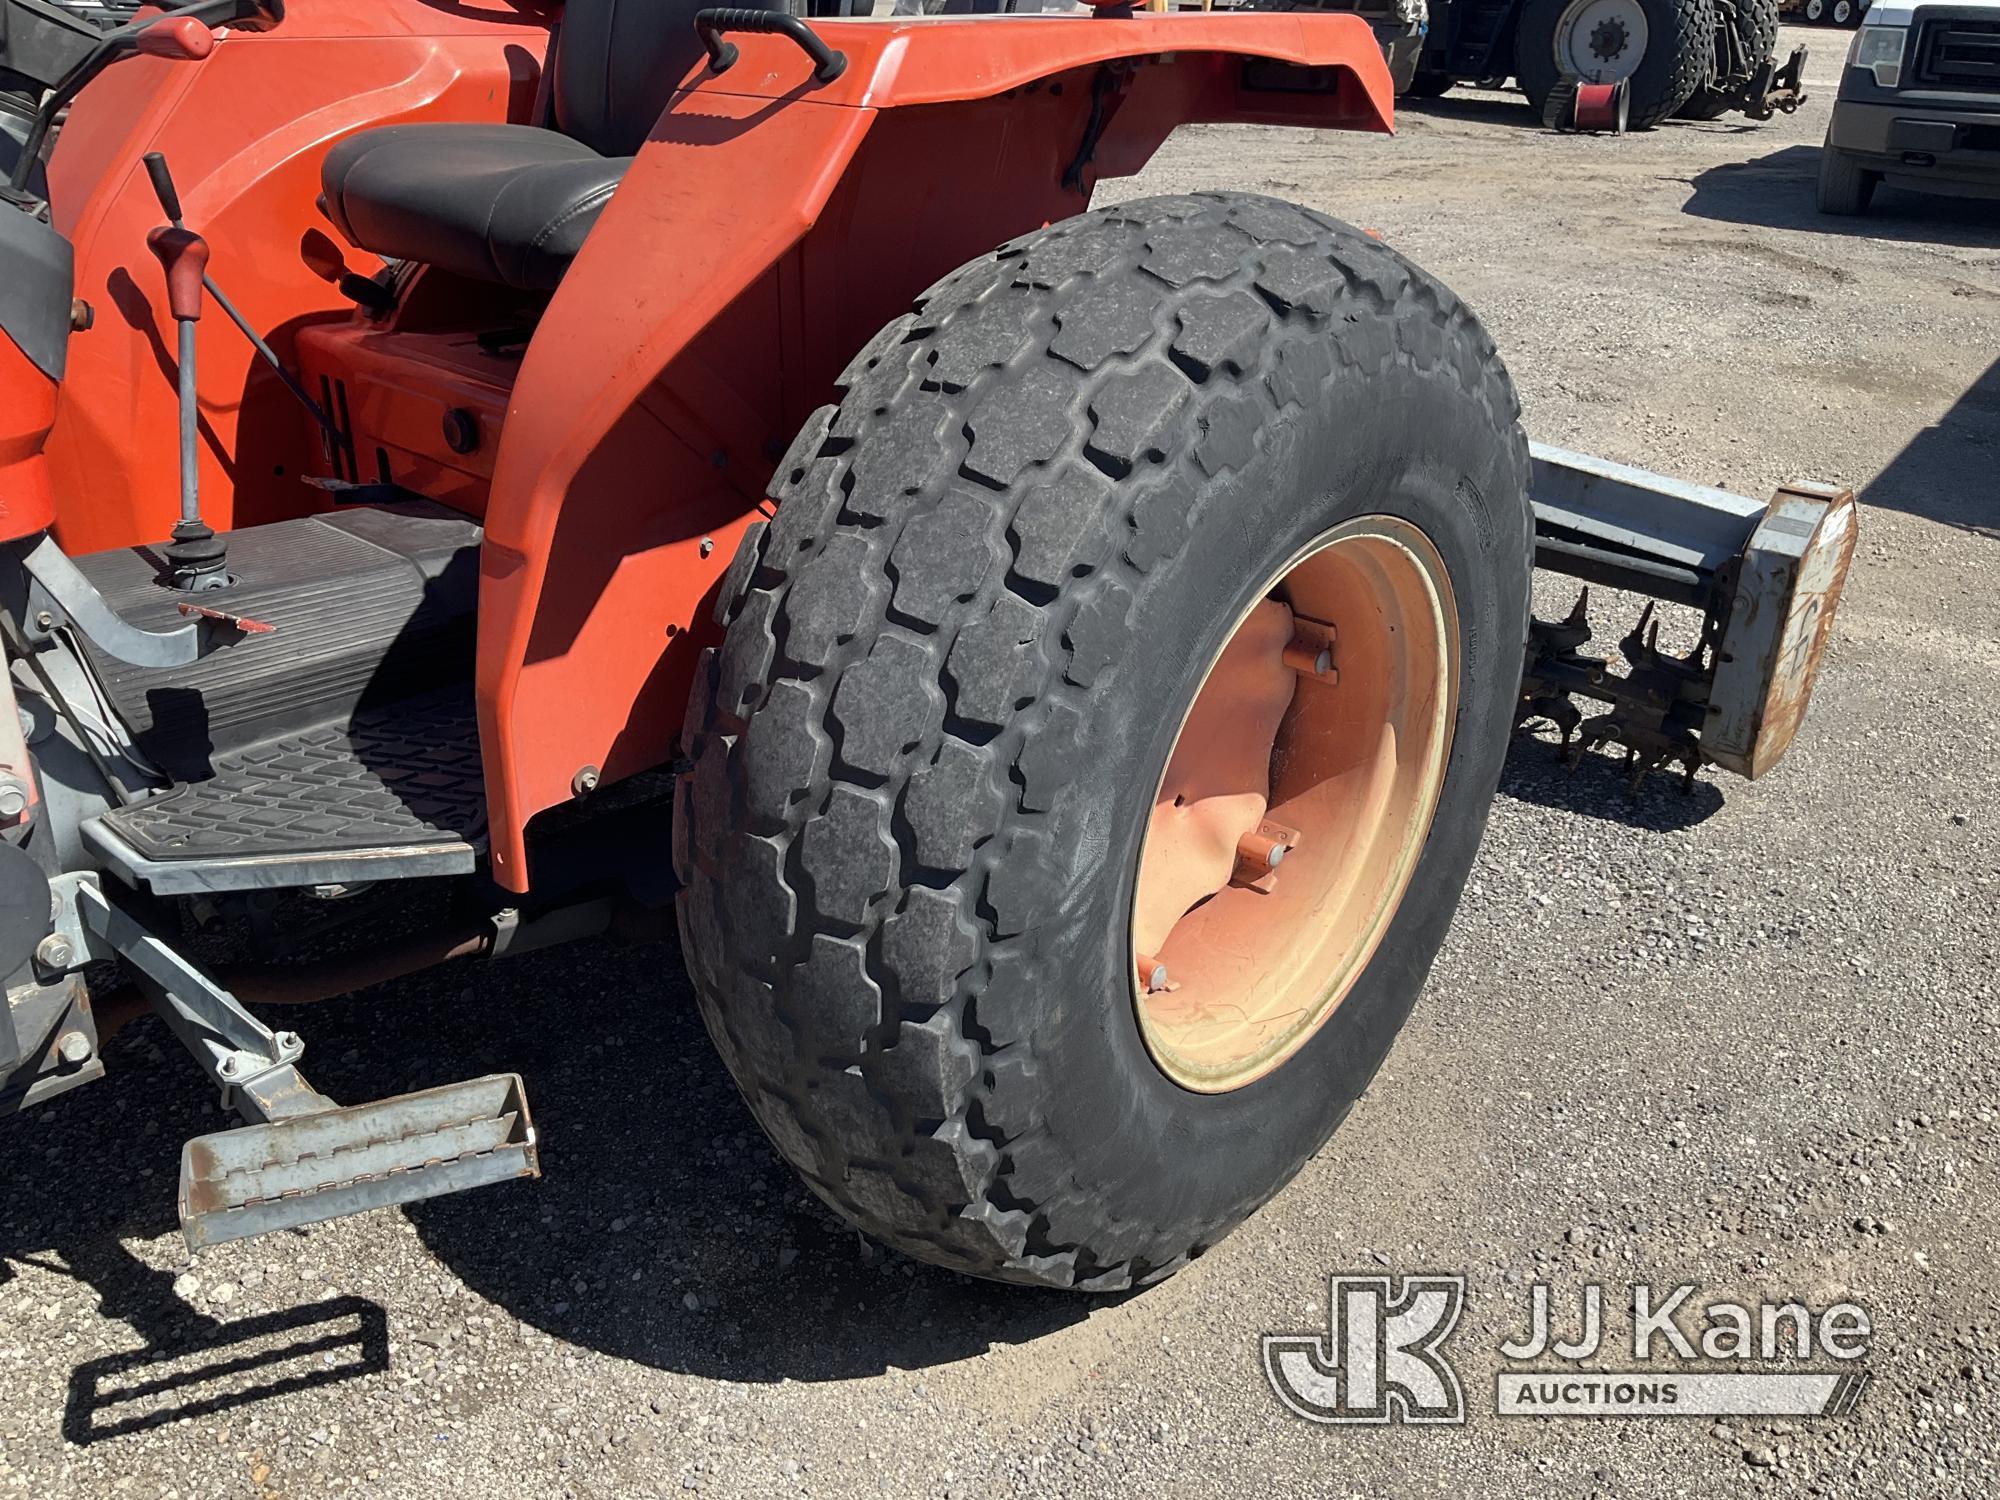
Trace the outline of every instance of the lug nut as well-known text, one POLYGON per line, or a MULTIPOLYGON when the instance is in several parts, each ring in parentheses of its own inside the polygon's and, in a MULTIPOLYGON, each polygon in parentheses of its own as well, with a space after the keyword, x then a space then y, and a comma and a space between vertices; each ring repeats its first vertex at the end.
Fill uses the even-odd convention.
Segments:
POLYGON ((1285 650, 1283 657, 1285 665, 1301 675, 1321 676, 1332 668, 1332 652, 1324 647, 1316 648, 1308 644, 1296 642, 1285 650))
POLYGON ((1338 674, 1333 665, 1335 631, 1332 625, 1296 618, 1294 635, 1281 656, 1284 664, 1300 675, 1324 679, 1337 684, 1338 674))
POLYGON ((1178 987, 1171 982, 1167 967, 1161 960, 1145 955, 1138 955, 1137 968, 1141 989, 1147 993, 1159 993, 1178 987))
POLYGON ((1298 831, 1266 819, 1240 837, 1236 847, 1236 861, 1231 877, 1232 884, 1268 894, 1275 890, 1279 865, 1300 840, 1298 831))
POLYGON ((1246 833, 1238 840, 1237 857, 1243 863, 1257 869, 1275 869, 1287 854, 1289 845, 1266 830, 1269 825, 1261 825, 1258 829, 1246 833))

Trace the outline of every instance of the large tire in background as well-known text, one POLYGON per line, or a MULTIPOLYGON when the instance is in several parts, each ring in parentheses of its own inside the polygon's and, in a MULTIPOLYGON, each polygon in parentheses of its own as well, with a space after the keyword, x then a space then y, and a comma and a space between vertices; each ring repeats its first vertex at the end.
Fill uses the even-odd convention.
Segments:
POLYGON ((1515 75, 1537 117, 1542 117, 1549 96, 1566 70, 1590 83, 1629 79, 1629 129, 1644 130, 1669 117, 1708 81, 1713 62, 1715 14, 1712 0, 1525 0, 1515 26, 1515 75), (1558 57, 1559 47, 1573 65, 1566 69, 1558 57))
MULTIPOLYGON (((707 1027, 758 1121, 815 1192, 867 1232, 927 1261, 994 1278, 1097 1290, 1153 1281, 1207 1249, 1280 1188, 1331 1133, 1384 1059, 1445 934, 1484 827, 1511 729, 1531 572, 1526 447, 1513 390, 1487 333, 1448 290, 1366 234, 1305 209, 1246 194, 1149 199, 1089 213, 1029 235, 947 276, 862 350, 777 469, 774 518, 748 535, 724 590, 725 644, 706 655, 690 706, 675 844, 683 943, 707 1027), (1143 1031, 1131 931, 1140 854, 1184 716, 1223 642, 1271 603, 1259 590, 1316 539, 1348 535, 1343 526, 1421 532, 1455 600, 1435 797, 1373 951, 1323 1020, 1276 1069, 1215 1092, 1174 1082, 1143 1031)), ((1342 635, 1343 677, 1370 673, 1365 632, 1342 635)))
POLYGON ((1680 118, 1712 120, 1729 111, 1728 89, 1747 81, 1761 65, 1774 61, 1779 32, 1779 0, 1718 0, 1714 33, 1717 37, 1710 80, 1697 90, 1677 113, 1680 118), (1719 40, 1725 28, 1735 36, 1738 55, 1744 60, 1742 72, 1726 75, 1722 71, 1724 51, 1719 40))

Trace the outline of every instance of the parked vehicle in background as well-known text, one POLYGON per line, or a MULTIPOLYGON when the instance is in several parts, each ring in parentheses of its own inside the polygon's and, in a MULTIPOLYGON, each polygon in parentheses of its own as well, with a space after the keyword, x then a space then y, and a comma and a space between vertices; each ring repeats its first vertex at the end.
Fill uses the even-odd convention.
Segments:
POLYGON ((1848 215, 1866 212, 1879 182, 1942 193, 2000 197, 2000 0, 1962 0, 1949 4, 1911 4, 1885 0, 1870 9, 1850 48, 1822 152, 1817 197, 1821 212, 1848 215))
POLYGON ((1534 111, 1550 123, 1576 85, 1626 84, 1628 129, 1646 129, 1676 115, 1710 120, 1735 109, 1760 120, 1804 102, 1799 77, 1806 53, 1800 48, 1780 66, 1776 58, 1779 0, 1432 0, 1427 7, 1408 0, 1250 0, 1254 8, 1351 10, 1369 21, 1383 47, 1398 94, 1437 98, 1459 83, 1491 87, 1513 76, 1534 111))

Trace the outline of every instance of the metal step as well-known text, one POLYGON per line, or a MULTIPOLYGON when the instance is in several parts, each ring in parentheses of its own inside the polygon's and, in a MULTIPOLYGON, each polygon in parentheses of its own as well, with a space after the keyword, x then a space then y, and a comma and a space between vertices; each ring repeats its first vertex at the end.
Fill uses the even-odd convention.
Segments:
POLYGON ((539 1173, 537 1139, 518 1074, 497 1074, 361 1105, 328 1110, 211 1134, 187 1142, 182 1160, 178 1208, 186 1241, 193 1249, 539 1173))
POLYGON ((359 711, 349 723, 316 727, 213 757, 213 773, 131 806, 112 809, 83 826, 86 844, 128 882, 164 894, 297 886, 470 872, 485 841, 485 800, 475 714, 469 693, 455 690, 359 711))

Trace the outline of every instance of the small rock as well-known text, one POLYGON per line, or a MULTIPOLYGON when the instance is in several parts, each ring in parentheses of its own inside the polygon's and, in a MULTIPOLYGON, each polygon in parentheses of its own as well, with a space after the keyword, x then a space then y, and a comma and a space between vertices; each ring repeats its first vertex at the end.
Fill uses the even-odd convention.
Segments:
POLYGON ((687 1292, 681 1299, 684 1307, 690 1312, 699 1311, 701 1304, 699 1296, 693 1292, 687 1292))
POLYGON ((1778 1461, 1777 1455, 1769 1446, 1759 1446, 1745 1449, 1742 1458, 1750 1466, 1761 1468, 1774 1468, 1778 1461))
POLYGON ((237 1286, 233 1282, 224 1281, 217 1284, 210 1289, 208 1295, 210 1301, 219 1304, 226 1304, 234 1300, 238 1292, 237 1286))

